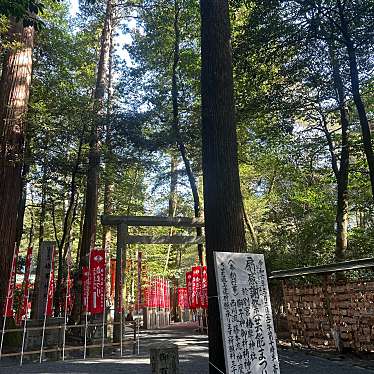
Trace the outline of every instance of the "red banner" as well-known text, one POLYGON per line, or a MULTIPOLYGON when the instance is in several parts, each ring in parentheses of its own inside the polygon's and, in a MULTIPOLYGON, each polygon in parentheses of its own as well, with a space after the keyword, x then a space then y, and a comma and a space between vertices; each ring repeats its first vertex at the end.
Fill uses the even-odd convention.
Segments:
POLYGON ((92 249, 90 255, 90 281, 89 304, 89 311, 93 314, 100 314, 104 312, 105 308, 105 266, 106 268, 105 250, 101 249, 92 249))
POLYGON ((16 265, 18 254, 18 248, 15 248, 14 251, 11 267, 9 278, 7 296, 5 302, 5 317, 9 317, 12 318, 13 316, 13 311, 14 295, 15 285, 16 269, 16 265))
POLYGON ((187 288, 178 288, 178 307, 181 309, 188 309, 189 307, 188 299, 187 294, 187 288))
POLYGON ((192 275, 192 271, 188 272, 186 272, 186 281, 187 295, 189 307, 190 308, 192 309, 195 308, 192 298, 193 288, 192 280, 193 276, 192 275))
POLYGON ((82 300, 83 312, 89 312, 87 304, 88 304, 89 283, 89 271, 88 267, 83 265, 82 268, 82 300))
POLYGON ((65 301, 64 305, 65 305, 67 309, 66 311, 67 315, 70 315, 73 307, 74 302, 73 297, 71 291, 73 287, 73 280, 70 273, 70 268, 68 269, 67 278, 65 284, 66 289, 64 291, 65 301))
POLYGON ((116 270, 116 259, 110 259, 110 283, 111 287, 110 292, 110 296, 112 303, 114 302, 115 294, 115 288, 116 270))
POLYGON ((32 259, 32 252, 33 248, 31 246, 27 251, 25 267, 25 271, 23 285, 23 297, 17 318, 18 324, 23 319, 26 314, 27 316, 28 308, 29 289, 30 285, 30 274, 32 259))
POLYGON ((200 266, 193 266, 192 269, 193 276, 192 283, 192 305, 196 308, 200 308, 201 306, 201 278, 202 274, 200 266))
POLYGON ((160 280, 160 306, 161 308, 165 308, 165 291, 164 293, 165 285, 164 280, 162 277, 160 280))
POLYGON ((207 270, 207 266, 203 266, 202 270, 201 285, 201 308, 207 309, 208 307, 208 283, 207 270))
POLYGON ((168 309, 170 309, 170 285, 168 280, 166 280, 165 283, 165 307, 168 309))
POLYGON ((137 307, 140 308, 142 303, 142 286, 141 282, 142 272, 142 252, 139 251, 138 253, 137 266, 138 275, 137 280, 137 284, 138 300, 137 307))
POLYGON ((48 291, 47 300, 46 311, 46 315, 50 317, 53 315, 53 301, 55 284, 54 281, 54 266, 55 248, 53 248, 52 255, 52 260, 50 268, 49 280, 48 291))
POLYGON ((145 307, 149 307, 150 305, 149 290, 149 284, 144 290, 144 305, 145 307))

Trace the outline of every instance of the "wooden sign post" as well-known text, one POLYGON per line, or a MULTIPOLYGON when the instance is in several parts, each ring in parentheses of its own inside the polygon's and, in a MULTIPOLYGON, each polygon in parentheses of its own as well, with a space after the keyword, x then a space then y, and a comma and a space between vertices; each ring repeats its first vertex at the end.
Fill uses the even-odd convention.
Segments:
POLYGON ((220 310, 226 367, 226 374, 244 374, 248 373, 257 374, 280 374, 272 314, 264 257, 263 255, 256 254, 221 252, 214 252, 219 306, 220 310))

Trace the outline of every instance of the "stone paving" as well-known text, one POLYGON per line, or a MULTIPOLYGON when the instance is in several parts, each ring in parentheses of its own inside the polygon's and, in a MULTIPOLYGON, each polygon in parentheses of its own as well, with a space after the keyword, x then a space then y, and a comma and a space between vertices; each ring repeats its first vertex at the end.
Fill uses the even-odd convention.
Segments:
MULTIPOLYGON (((149 358, 149 349, 150 345, 166 341, 178 344, 180 357, 181 374, 208 374, 208 341, 206 336, 198 334, 195 330, 196 325, 177 324, 166 330, 158 331, 142 332, 139 356, 132 356, 128 350, 124 358, 114 357, 103 359, 95 359, 89 358, 85 360, 78 359, 61 362, 27 363, 21 367, 13 365, 9 362, 2 362, 0 366, 0 373, 21 374, 25 373, 56 374, 68 373, 73 374, 87 374, 91 373, 104 374, 115 374, 119 373, 132 374, 150 374, 149 358)), ((347 359, 331 360, 319 357, 302 352, 284 349, 280 349, 279 353, 281 364, 281 374, 357 374, 374 373, 374 369, 359 367, 357 362, 347 359)))

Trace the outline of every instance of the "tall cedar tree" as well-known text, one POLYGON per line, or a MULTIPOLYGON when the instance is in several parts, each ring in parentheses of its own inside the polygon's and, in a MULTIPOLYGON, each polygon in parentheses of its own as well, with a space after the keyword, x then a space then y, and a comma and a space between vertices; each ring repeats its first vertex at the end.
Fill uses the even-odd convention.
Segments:
POLYGON ((34 27, 30 25, 23 25, 22 20, 18 22, 13 18, 11 18, 9 34, 9 40, 20 43, 19 47, 7 51, 4 61, 0 85, 0 214, 0 261, 2 268, 0 275, 0 305, 4 305, 13 253, 16 240, 16 231, 17 213, 22 191, 22 171, 26 126, 25 117, 28 105, 32 72, 32 56, 34 36, 34 27))
MULTIPOLYGON (((190 186, 192 193, 194 205, 194 214, 196 218, 201 218, 201 207, 197 184, 193 172, 190 161, 188 157, 186 148, 180 130, 178 92, 178 69, 180 62, 180 30, 179 26, 180 18, 181 5, 178 0, 174 0, 174 32, 175 36, 174 43, 173 64, 172 71, 172 96, 173 114, 172 125, 173 135, 183 161, 190 186)), ((198 244, 198 255, 200 264, 203 265, 203 244, 198 244)), ((198 237, 202 237, 202 229, 199 227, 195 229, 198 237)))
POLYGON ((227 0, 200 0, 202 25, 201 36, 202 62, 201 83, 202 97, 202 128, 205 222, 207 264, 209 271, 208 275, 209 317, 209 339, 210 373, 225 372, 225 364, 215 276, 214 272, 213 251, 240 252, 245 251, 246 247, 237 154, 237 141, 234 108, 232 56, 231 51, 229 9, 227 0))
MULTIPOLYGON (((110 48, 112 24, 113 7, 112 0, 107 0, 106 11, 103 28, 101 36, 100 53, 99 61, 97 71, 96 85, 94 95, 94 117, 91 125, 90 144, 90 148, 88 157, 89 161, 87 176, 85 208, 85 214, 82 237, 80 257, 80 270, 84 265, 88 266, 88 256, 90 249, 95 246, 96 239, 97 219, 98 197, 99 172, 100 166, 100 143, 99 134, 106 116, 105 95, 107 87, 107 76, 109 69, 110 48)), ((78 299, 80 300, 80 291, 78 288, 78 299)))

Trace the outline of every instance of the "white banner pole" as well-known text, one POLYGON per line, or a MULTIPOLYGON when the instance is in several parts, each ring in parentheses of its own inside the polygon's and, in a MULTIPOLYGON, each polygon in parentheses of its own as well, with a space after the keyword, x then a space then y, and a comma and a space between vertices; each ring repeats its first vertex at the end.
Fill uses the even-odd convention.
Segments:
POLYGON ((65 358, 65 349, 66 339, 67 319, 68 299, 69 286, 70 274, 70 265, 69 263, 67 269, 66 288, 65 302, 64 319, 64 323, 63 342, 62 359, 64 362, 65 358))
POLYGON ((52 255, 50 261, 50 269, 48 285, 47 290, 47 296, 45 306, 43 326, 42 335, 41 345, 39 361, 41 364, 43 355, 44 341, 45 335, 46 321, 48 306, 49 293, 51 282, 51 277, 53 273, 52 268, 54 266, 54 262, 55 248, 53 248, 52 253, 52 255))
MULTIPOLYGON (((121 268, 121 284, 122 286, 120 288, 120 306, 119 304, 120 310, 120 355, 122 358, 123 354, 123 295, 122 291, 123 283, 123 268, 122 264, 120 264, 121 268)), ((126 326, 125 328, 125 334, 126 332, 126 326)))
POLYGON ((12 281, 15 281, 11 279, 12 277, 14 263, 15 259, 16 250, 16 246, 15 244, 13 254, 10 272, 9 281, 8 286, 6 299, 5 308, 3 312, 3 323, 1 340, 0 347, 0 361, 2 357, 2 351, 4 338, 5 332, 6 323, 7 315, 6 316, 9 303, 9 289, 12 281))
POLYGON ((86 284, 87 291, 86 294, 86 302, 85 321, 85 326, 84 345, 84 360, 86 359, 87 347, 87 340, 88 320, 89 299, 90 285, 90 276, 91 256, 91 248, 88 255, 88 260, 89 264, 88 269, 88 280, 87 278, 88 288, 86 284))
POLYGON ((137 335, 138 333, 137 340, 137 350, 138 356, 140 353, 140 312, 140 308, 141 288, 141 265, 140 261, 141 261, 140 257, 139 256, 139 249, 138 252, 138 259, 137 263, 138 273, 138 301, 137 305, 138 303, 137 311, 138 309, 137 328, 137 335), (139 262, 140 263, 140 267, 139 264, 139 262), (140 271, 140 275, 139 273, 140 271))
MULTIPOLYGON (((26 311, 24 323, 23 330, 22 346, 21 353, 20 362, 20 366, 24 365, 23 364, 24 349, 26 333, 27 325, 28 310, 28 306, 30 291, 30 286, 29 284, 27 290, 26 307, 26 311)), ((31 275, 31 270, 30 273, 31 275)))
POLYGON ((102 328, 102 342, 101 357, 104 358, 105 335, 105 331, 106 311, 106 288, 107 278, 106 280, 107 274, 107 257, 106 248, 104 248, 104 259, 105 263, 104 274, 104 283, 103 302, 103 309, 102 328))

